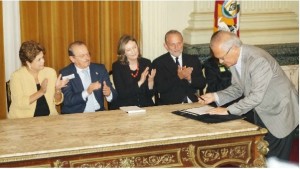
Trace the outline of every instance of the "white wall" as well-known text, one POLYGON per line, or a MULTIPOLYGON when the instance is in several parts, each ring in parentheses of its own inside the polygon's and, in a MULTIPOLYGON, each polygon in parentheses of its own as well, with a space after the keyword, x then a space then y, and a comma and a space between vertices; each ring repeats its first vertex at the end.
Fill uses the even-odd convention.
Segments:
POLYGON ((163 46, 164 40, 164 36, 167 31, 171 29, 175 29, 181 32, 188 26, 189 15, 193 11, 194 3, 193 1, 141 1, 141 5, 142 39, 141 47, 143 56, 152 60, 157 57, 167 52, 163 46))

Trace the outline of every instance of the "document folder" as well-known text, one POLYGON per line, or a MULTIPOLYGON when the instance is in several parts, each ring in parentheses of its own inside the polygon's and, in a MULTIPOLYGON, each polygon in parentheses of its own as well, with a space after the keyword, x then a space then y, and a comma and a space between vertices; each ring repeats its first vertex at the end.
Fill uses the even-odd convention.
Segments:
POLYGON ((179 111, 174 111, 171 113, 178 115, 188 118, 196 120, 207 123, 217 123, 224 122, 232 120, 241 119, 245 118, 244 117, 236 115, 216 115, 202 114, 198 114, 186 111, 187 110, 177 110, 179 111))

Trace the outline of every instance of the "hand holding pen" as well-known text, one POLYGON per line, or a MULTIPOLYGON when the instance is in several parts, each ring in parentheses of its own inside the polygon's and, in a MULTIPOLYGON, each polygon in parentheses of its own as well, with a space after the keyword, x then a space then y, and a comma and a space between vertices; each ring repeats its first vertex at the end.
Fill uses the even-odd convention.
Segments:
POLYGON ((200 96, 196 96, 198 97, 198 102, 202 104, 209 104, 215 101, 215 98, 213 93, 208 93, 200 96))

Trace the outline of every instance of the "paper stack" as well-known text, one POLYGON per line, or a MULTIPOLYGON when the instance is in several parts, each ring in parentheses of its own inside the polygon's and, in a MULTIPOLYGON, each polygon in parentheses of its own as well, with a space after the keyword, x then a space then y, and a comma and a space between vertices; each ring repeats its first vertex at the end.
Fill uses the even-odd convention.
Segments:
POLYGON ((122 110, 130 114, 143 113, 147 112, 146 111, 146 110, 141 108, 137 106, 123 106, 125 107, 120 107, 120 110, 122 110))

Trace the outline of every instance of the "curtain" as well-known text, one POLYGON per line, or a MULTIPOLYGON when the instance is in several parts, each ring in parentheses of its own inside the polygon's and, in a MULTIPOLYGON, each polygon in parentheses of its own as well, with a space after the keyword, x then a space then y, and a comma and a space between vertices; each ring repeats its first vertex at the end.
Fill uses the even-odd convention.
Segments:
POLYGON ((84 41, 87 45, 92 57, 92 62, 101 63, 105 65, 108 71, 111 71, 112 63, 118 58, 116 57, 118 39, 124 34, 129 34, 135 37, 139 42, 141 33, 140 30, 140 1, 55 1, 20 1, 21 29, 21 38, 22 42, 29 40, 36 40, 46 47, 45 65, 53 68, 58 71, 70 63, 67 52, 68 44, 76 40, 84 41))
POLYGON ((57 72, 64 67, 71 63, 68 56, 67 49, 69 44, 77 39, 85 42, 91 54, 92 62, 104 64, 108 72, 112 69, 112 63, 117 60, 117 44, 120 37, 124 34, 129 34, 136 38, 140 45, 141 34, 140 25, 140 1, 20 1, 21 39, 22 42, 30 40, 34 40, 42 44, 46 48, 45 62, 45 66, 54 68, 57 72))
MULTIPOLYGON (((2 5, 2 0, 0 3, 0 85, 0 97, 2 98, 6 98, 6 93, 5 76, 4 53, 3 35, 3 22, 2 5)), ((0 103, 0 119, 5 119, 6 117, 7 108, 6 105, 6 99, 1 99, 2 101, 0 103)))

